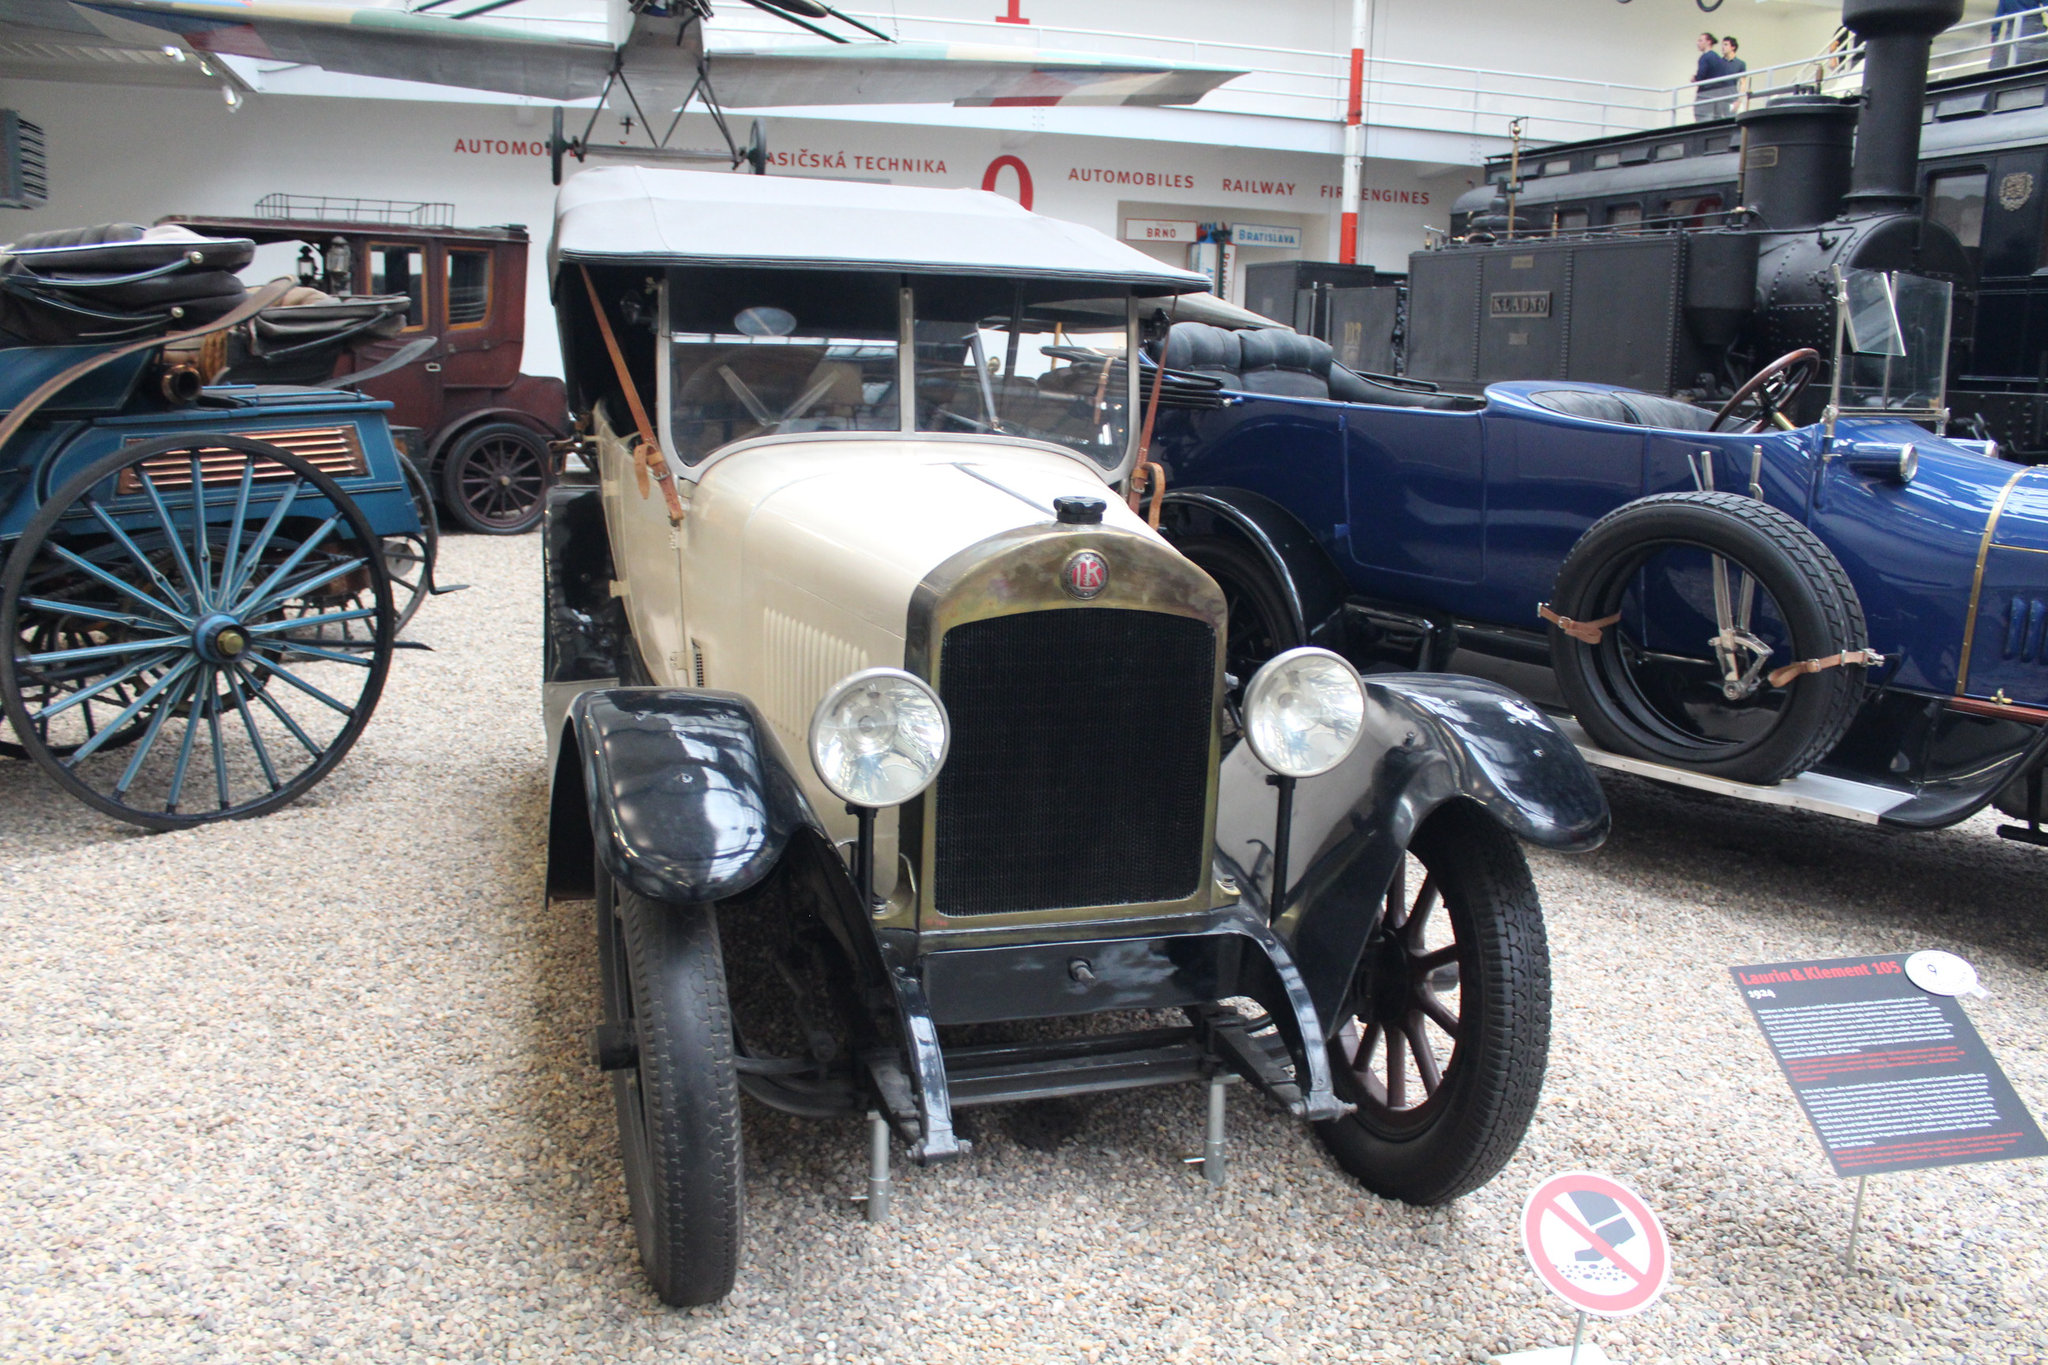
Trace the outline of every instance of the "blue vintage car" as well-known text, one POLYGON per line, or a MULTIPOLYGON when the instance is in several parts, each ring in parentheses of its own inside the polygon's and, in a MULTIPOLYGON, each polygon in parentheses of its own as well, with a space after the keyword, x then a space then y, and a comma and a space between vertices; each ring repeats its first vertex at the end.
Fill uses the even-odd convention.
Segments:
POLYGON ((1163 529, 1222 584, 1231 604, 1232 674, 1296 643, 1321 642, 1370 664, 1487 673, 1576 716, 1591 744, 1651 772, 1699 775, 1701 785, 1767 787, 1809 773, 1859 816, 1910 829, 1950 825, 1993 801, 2030 823, 2006 832, 2038 839, 2048 703, 2048 468, 2015 468, 1985 442, 1940 438, 1948 285, 1854 270, 1835 280, 1839 366, 1803 350, 1766 366, 1719 414, 1668 398, 1597 384, 1539 380, 1496 384, 1475 398, 1344 370, 1319 341, 1281 329, 1235 329, 1165 318, 1167 380, 1149 456, 1166 474, 1163 529), (1825 373, 1830 389, 1826 420, 1796 429, 1780 415, 1800 387, 1825 373))

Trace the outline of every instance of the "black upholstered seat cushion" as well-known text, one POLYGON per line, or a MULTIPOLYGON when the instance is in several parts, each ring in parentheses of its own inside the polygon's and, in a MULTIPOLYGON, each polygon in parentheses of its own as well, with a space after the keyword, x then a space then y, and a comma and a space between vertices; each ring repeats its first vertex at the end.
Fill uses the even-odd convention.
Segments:
POLYGON ((1164 364, 1168 369, 1199 374, 1222 380, 1227 386, 1235 387, 1240 363, 1240 334, 1227 329, 1196 322, 1173 323, 1168 336, 1164 364))
POLYGON ((1532 393, 1529 400, 1541 407, 1568 415, 1609 423, 1663 429, 1706 431, 1712 426, 1714 414, 1679 400, 1632 391, 1551 390, 1532 393))
POLYGON ((1329 371, 1329 395, 1333 400, 1377 405, 1450 411, 1477 411, 1485 406, 1485 400, 1465 395, 1437 392, 1415 387, 1381 383, 1334 362, 1329 371))
POLYGON ((1241 365, 1241 388, 1247 392, 1327 400, 1331 395, 1329 380, 1333 353, 1327 342, 1282 329, 1264 329, 1240 333, 1241 365))

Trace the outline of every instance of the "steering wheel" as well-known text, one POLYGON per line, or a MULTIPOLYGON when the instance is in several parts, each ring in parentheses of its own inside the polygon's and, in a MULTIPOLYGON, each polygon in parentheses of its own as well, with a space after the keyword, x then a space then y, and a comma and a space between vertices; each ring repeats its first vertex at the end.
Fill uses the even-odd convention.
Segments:
POLYGON ((1759 413, 1748 430, 1761 431, 1766 421, 1773 420, 1789 430, 1792 424, 1782 414, 1819 373, 1821 362, 1818 352, 1811 348, 1800 348, 1782 355, 1759 370, 1735 392, 1717 412, 1708 430, 1719 432, 1741 406, 1752 399, 1758 401, 1759 413))

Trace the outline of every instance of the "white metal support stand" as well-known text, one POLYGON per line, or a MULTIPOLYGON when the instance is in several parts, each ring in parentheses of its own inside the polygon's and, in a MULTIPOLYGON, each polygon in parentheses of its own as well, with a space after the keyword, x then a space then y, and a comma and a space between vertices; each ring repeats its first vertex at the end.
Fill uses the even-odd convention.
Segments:
POLYGON ((879 1111, 870 1111, 868 1115, 870 1146, 870 1168, 864 1214, 866 1222, 879 1223, 888 1217, 891 1185, 890 1164, 890 1124, 879 1111))

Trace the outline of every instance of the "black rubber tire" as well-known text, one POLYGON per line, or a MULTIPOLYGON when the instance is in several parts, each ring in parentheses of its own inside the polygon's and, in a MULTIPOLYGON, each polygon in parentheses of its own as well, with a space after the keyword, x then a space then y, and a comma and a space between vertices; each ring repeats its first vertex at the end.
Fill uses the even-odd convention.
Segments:
POLYGON ((1294 622, 1294 615, 1283 590, 1264 560, 1245 543, 1228 537, 1192 537, 1176 544, 1184 555, 1215 580, 1223 591, 1229 613, 1225 668, 1245 686, 1259 666, 1277 654, 1306 643, 1294 622))
MULTIPOLYGON (((1772 601, 1790 637, 1789 656, 1769 660, 1770 667, 1867 648, 1866 625, 1853 584, 1829 548, 1805 526, 1782 511, 1748 497, 1726 492, 1692 492, 1641 498, 1603 517, 1584 533, 1558 572, 1551 605, 1562 617, 1595 622, 1617 611, 1642 560, 1664 547, 1690 547, 1718 554, 1750 573, 1772 601)), ((1758 714, 1774 713, 1760 733, 1737 741, 1689 733, 1658 713, 1636 682, 1624 627, 1614 627, 1594 646, 1552 630, 1552 664, 1560 691, 1593 742, 1606 750, 1748 783, 1769 784, 1806 770, 1826 756, 1847 732, 1864 697, 1866 668, 1858 663, 1796 677, 1785 690, 1766 687, 1757 694, 1758 714)))
POLYGON ((398 458, 408 489, 411 493, 422 528, 420 536, 385 537, 384 541, 386 568, 390 578, 397 610, 394 634, 402 634, 430 593, 440 534, 438 512, 431 488, 425 476, 407 455, 400 451, 398 458))
POLYGON ((739 1093, 724 963, 713 907, 665 905, 616 884, 599 863, 596 905, 605 1024, 631 1025, 637 1041, 637 1063, 611 1074, 626 1184, 644 1272, 660 1299, 673 1306, 696 1306, 720 1302, 734 1287, 742 1238, 743 1174, 739 1093))
POLYGON ((1477 806, 1461 802, 1439 808, 1411 841, 1409 867, 1419 862, 1423 881, 1398 878, 1388 905, 1419 903, 1433 884, 1456 939, 1458 1035, 1437 1087, 1415 1106, 1395 1110, 1358 1079, 1352 1030, 1397 951, 1411 971, 1413 953, 1399 942, 1389 945, 1385 912, 1362 961, 1329 1053, 1335 1091, 1360 1108, 1344 1119, 1316 1124, 1314 1131, 1340 1167, 1378 1194, 1425 1207, 1446 1203, 1490 1181, 1514 1154, 1533 1115, 1547 1066, 1551 1013, 1550 966, 1542 912, 1526 861, 1515 839, 1477 806))
POLYGON ((486 422, 457 436, 437 462, 437 484, 443 505, 455 523, 474 534, 521 535, 537 526, 544 514, 547 492, 553 481, 553 456, 541 434, 515 422, 486 422))

